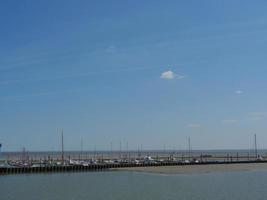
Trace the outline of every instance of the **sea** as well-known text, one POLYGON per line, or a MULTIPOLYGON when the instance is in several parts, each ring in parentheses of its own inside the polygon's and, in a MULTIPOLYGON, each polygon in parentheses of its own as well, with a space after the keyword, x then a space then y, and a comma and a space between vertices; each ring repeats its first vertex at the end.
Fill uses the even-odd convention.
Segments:
POLYGON ((88 200, 166 200, 267 200, 267 171, 251 171, 233 172, 207 173, 205 174, 171 175, 136 172, 116 171, 106 171, 104 172, 60 173, 42 174, 28 174, 6 175, 0 176, 0 199, 5 200, 88 200))

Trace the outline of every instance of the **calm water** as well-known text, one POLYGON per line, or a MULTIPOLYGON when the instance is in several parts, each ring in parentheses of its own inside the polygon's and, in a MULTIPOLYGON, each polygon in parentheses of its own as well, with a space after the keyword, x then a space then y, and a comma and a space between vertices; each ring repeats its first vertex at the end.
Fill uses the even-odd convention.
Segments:
POLYGON ((185 175, 168 175, 150 174, 130 172, 112 172, 80 173, 46 174, 16 175, 0 176, 0 200, 50 200, 78 200, 82 199, 103 200, 157 200, 249 200, 267 200, 267 171, 253 171, 251 172, 216 173, 185 175))

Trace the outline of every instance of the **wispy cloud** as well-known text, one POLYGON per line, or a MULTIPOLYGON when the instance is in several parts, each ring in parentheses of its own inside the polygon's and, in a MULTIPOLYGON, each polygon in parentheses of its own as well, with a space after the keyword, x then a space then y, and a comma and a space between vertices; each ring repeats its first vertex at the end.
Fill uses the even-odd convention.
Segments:
POLYGON ((175 77, 177 79, 183 79, 187 76, 181 75, 180 75, 176 74, 175 77))
POLYGON ((160 77, 160 78, 165 79, 181 79, 185 78, 185 76, 176 74, 172 71, 170 70, 163 72, 160 77))
POLYGON ((266 117, 267 117, 267 112, 252 112, 251 114, 250 112, 248 116, 250 117, 247 119, 251 120, 255 120, 256 121, 261 120, 266 117))
POLYGON ((226 119, 221 121, 224 123, 231 124, 239 123, 238 122, 240 121, 236 119, 226 119))
POLYGON ((187 127, 190 128, 200 128, 202 126, 200 124, 192 123, 190 124, 188 124, 187 127))
POLYGON ((6 80, 2 80, 0 81, 0 85, 8 85, 21 82, 21 80, 19 79, 10 79, 6 80))
POLYGON ((20 95, 6 96, 0 96, 0 101, 18 100, 30 97, 34 97, 47 96, 53 96, 65 94, 74 94, 72 93, 77 92, 82 90, 84 90, 79 88, 79 89, 62 90, 60 91, 44 92, 39 92, 27 94, 20 95))
POLYGON ((106 74, 111 73, 109 74, 116 73, 125 73, 137 71, 153 70, 156 68, 154 67, 147 67, 139 66, 141 67, 136 66, 138 67, 123 67, 111 69, 102 70, 98 71, 82 72, 78 73, 74 73, 68 74, 68 73, 57 75, 46 77, 45 75, 45 77, 22 79, 16 79, 4 80, 0 81, 0 85, 6 85, 25 82, 44 81, 53 81, 67 79, 81 78, 89 76, 96 76, 100 74, 106 74))
POLYGON ((111 45, 109 46, 104 50, 108 53, 115 53, 117 51, 117 47, 113 45, 111 45))
POLYGON ((242 90, 237 90, 236 89, 235 94, 240 95, 244 93, 242 90))
POLYGON ((266 116, 267 116, 267 112, 253 112, 248 114, 251 116, 263 116, 261 117, 266 116))

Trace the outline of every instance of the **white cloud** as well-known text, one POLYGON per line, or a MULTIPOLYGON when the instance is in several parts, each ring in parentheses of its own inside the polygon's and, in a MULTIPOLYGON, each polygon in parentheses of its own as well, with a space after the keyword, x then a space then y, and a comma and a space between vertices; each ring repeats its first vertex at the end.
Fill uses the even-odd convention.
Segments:
POLYGON ((187 127, 192 128, 198 128, 202 126, 199 124, 188 124, 187 127))
POLYGON ((168 70, 170 71, 163 72, 161 75, 161 78, 164 79, 172 79, 176 76, 175 75, 172 71, 168 70))
POLYGON ((232 119, 226 119, 221 122, 225 123, 229 123, 232 124, 240 122, 238 121, 240 120, 232 119))
POLYGON ((172 79, 176 78, 177 79, 181 79, 185 78, 185 76, 176 74, 170 70, 163 72, 160 77, 160 78, 165 79, 172 79))
POLYGON ((243 91, 241 90, 236 90, 235 93, 239 95, 243 93, 243 91))

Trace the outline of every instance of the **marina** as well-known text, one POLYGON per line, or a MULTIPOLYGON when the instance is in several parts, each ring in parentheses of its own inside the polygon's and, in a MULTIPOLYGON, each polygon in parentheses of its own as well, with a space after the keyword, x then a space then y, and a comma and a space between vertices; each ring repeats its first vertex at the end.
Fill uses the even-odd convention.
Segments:
POLYGON ((222 152, 210 152, 200 153, 197 151, 192 151, 190 155, 185 152, 174 152, 170 153, 158 151, 148 151, 143 154, 136 152, 132 152, 113 152, 111 157, 111 152, 99 152, 95 155, 89 152, 84 152, 81 154, 73 152, 65 152, 64 155, 55 152, 50 155, 43 153, 14 153, 11 158, 9 153, 9 159, 2 160, 0 166, 0 175, 9 174, 32 173, 43 173, 66 172, 75 172, 98 171, 117 169, 123 168, 146 167, 174 166, 201 165, 213 165, 232 164, 267 163, 267 157, 265 151, 259 151, 260 155, 251 155, 243 151, 235 152, 229 152, 225 155, 226 151, 222 152))

